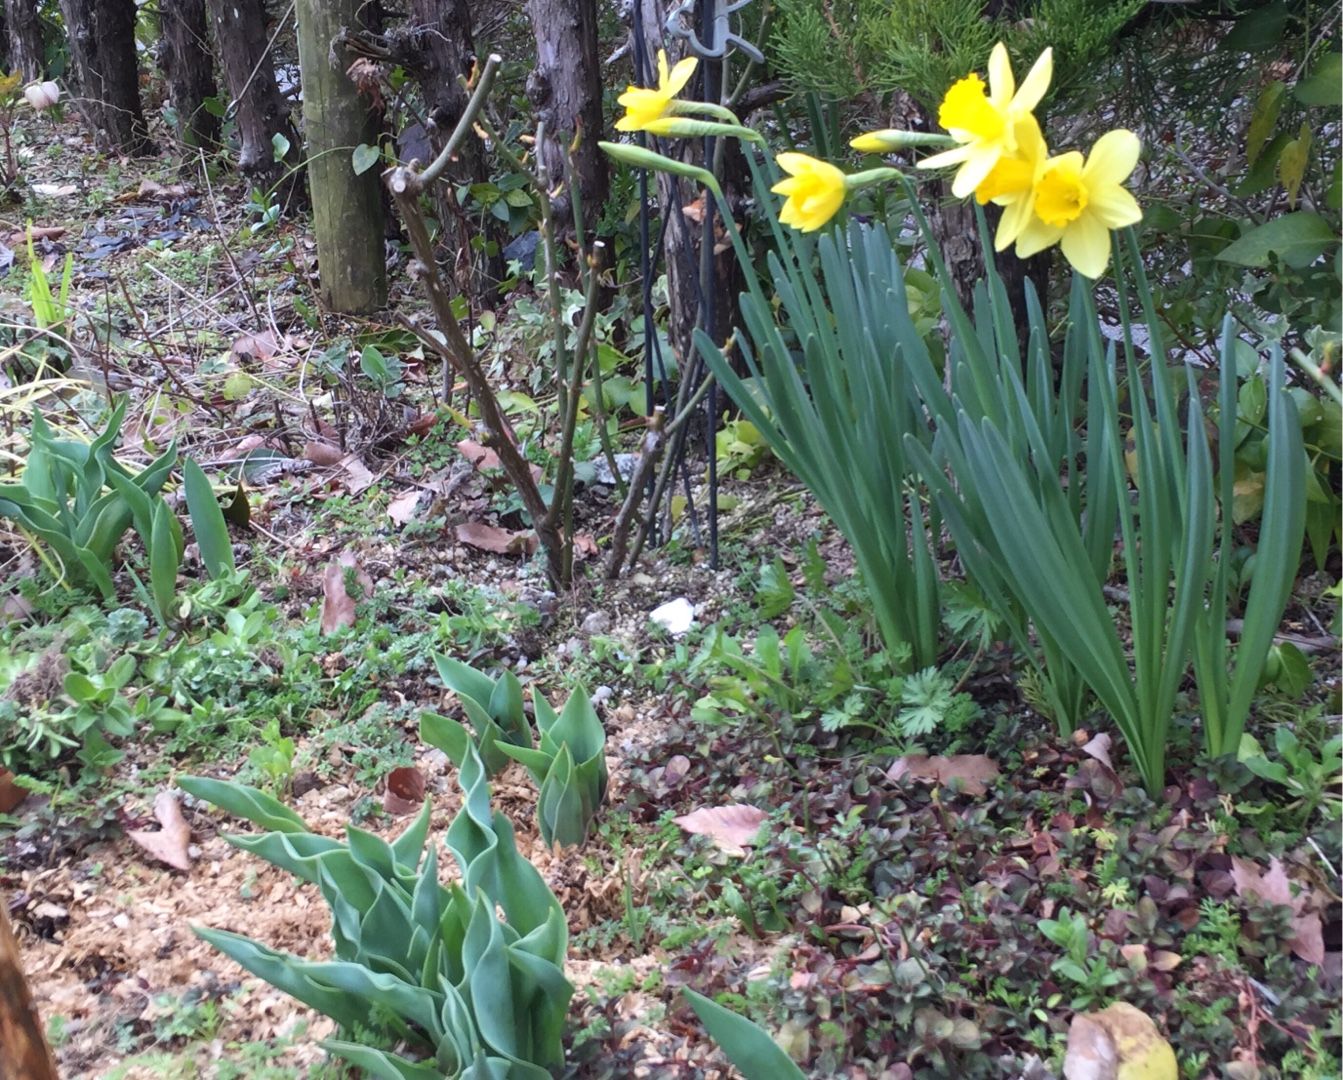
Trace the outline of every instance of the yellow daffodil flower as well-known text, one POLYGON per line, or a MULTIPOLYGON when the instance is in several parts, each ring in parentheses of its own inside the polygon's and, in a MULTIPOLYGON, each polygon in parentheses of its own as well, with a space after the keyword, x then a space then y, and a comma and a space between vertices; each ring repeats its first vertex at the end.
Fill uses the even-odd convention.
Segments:
POLYGON ((1052 49, 1046 49, 1037 60, 1019 88, 1015 84, 1006 48, 999 42, 992 51, 988 66, 988 85, 974 72, 953 84, 939 107, 938 121, 960 145, 918 163, 921 168, 959 167, 952 185, 953 194, 959 198, 966 198, 987 178, 1001 158, 1017 153, 1019 124, 1043 98, 1052 76, 1052 49))
POLYGON ((846 197, 847 187, 845 173, 831 164, 794 151, 777 154, 777 163, 789 176, 775 185, 771 190, 787 198, 779 214, 780 222, 805 232, 812 232, 822 227, 838 212, 846 197))
POLYGON ((1024 259, 1057 243, 1070 264, 1083 275, 1095 279, 1104 272, 1110 257, 1110 230, 1137 223, 1143 215, 1134 196, 1122 186, 1135 167, 1142 145, 1134 133, 1121 129, 1106 133, 1096 142, 1087 158, 1075 151, 1048 159, 1034 188, 1033 212, 1016 239, 1016 254, 1024 259))
POLYGON ((649 129, 650 125, 668 115, 672 111, 674 98, 687 84, 695 72, 698 59, 692 56, 684 58, 669 70, 665 51, 659 50, 657 61, 659 77, 658 87, 653 89, 630 86, 618 97, 617 102, 626 109, 626 114, 615 123, 616 130, 631 132, 649 129))
POLYGON ((1030 221, 1035 202, 1036 186, 1044 171, 1048 158, 1048 149, 1038 123, 1032 114, 1026 114, 1017 124, 1015 154, 1003 156, 974 191, 975 198, 982 205, 991 202, 1004 209, 995 235, 995 250, 1001 252, 1011 245, 1030 221))

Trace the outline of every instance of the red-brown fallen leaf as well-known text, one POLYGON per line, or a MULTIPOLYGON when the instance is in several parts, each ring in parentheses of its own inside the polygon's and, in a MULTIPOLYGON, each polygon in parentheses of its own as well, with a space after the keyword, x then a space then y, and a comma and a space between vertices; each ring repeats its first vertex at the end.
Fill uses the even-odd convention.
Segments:
POLYGON ((539 542, 534 532, 528 531, 519 532, 477 522, 468 522, 457 525, 455 531, 458 541, 478 549, 499 554, 532 554, 536 549, 539 542))
POLYGON ((1110 758, 1110 750, 1112 743, 1111 736, 1107 733, 1101 732, 1080 746, 1082 751, 1100 762, 1108 769, 1113 770, 1113 765, 1110 758))
POLYGON ((274 334, 270 331, 265 331, 259 334, 244 334, 235 339, 232 345, 232 353, 240 358, 253 358, 263 362, 272 358, 279 348, 279 344, 274 334))
POLYGON ((134 194, 129 193, 128 201, 140 198, 170 199, 186 197, 188 190, 184 184, 178 183, 166 186, 152 179, 144 179, 134 194))
POLYGON ((48 239, 53 240, 61 238, 67 232, 67 228, 63 226, 42 226, 38 227, 32 227, 27 231, 16 231, 10 234, 7 239, 8 244, 13 247, 18 247, 26 244, 29 233, 34 241, 48 239))
POLYGON ((1310 891, 1303 888, 1296 896, 1292 895, 1290 881, 1280 860, 1273 858, 1267 871, 1263 871, 1253 862, 1233 855, 1231 873, 1238 894, 1242 897, 1253 895, 1265 903, 1288 906, 1293 912, 1292 925, 1295 935, 1290 944, 1293 952, 1308 963, 1323 964, 1325 951, 1322 934, 1322 923, 1318 913, 1305 910, 1310 899, 1310 891))
POLYGON ((943 785, 958 783, 961 790, 970 795, 979 796, 987 793, 989 783, 998 777, 999 769, 995 762, 985 755, 954 755, 950 757, 919 755, 907 755, 896 760, 887 771, 887 778, 895 782, 907 776, 911 779, 943 785))
POLYGON ((766 815, 763 810, 745 804, 731 804, 718 807, 705 807, 675 818, 674 822, 688 833, 708 836, 718 848, 729 855, 745 856, 744 845, 753 844, 766 815))
MULTIPOLYGON (((502 470, 502 464, 496 452, 492 449, 469 439, 464 439, 457 443, 456 447, 477 471, 485 471, 502 470)), ((533 464, 530 469, 533 480, 539 484, 544 475, 541 469, 533 464)))
POLYGON ((14 780, 14 775, 9 769, 0 769, 0 813, 9 813, 22 803, 29 793, 26 789, 17 785, 14 780))
POLYGON ((169 791, 162 791, 155 797, 154 813, 162 828, 158 831, 128 830, 127 836, 150 856, 176 869, 190 871, 192 864, 188 849, 190 841, 190 828, 182 816, 177 797, 169 791))
POLYGON ((322 466, 332 466, 341 462, 345 455, 338 447, 326 442, 313 440, 306 442, 303 449, 303 457, 314 464, 322 466))
POLYGON ((595 538, 591 534, 581 533, 573 536, 573 546, 574 554, 580 558, 593 557, 599 555, 599 549, 595 538))
POLYGON ((403 526, 413 519, 421 498, 422 492, 417 489, 412 489, 392 499, 389 503, 387 512, 393 523, 399 526, 403 526))
POLYGON ((408 423, 407 430, 411 433, 422 436, 428 433, 438 420, 437 413, 427 412, 418 415, 408 423))
MULTIPOLYGON (((323 590, 324 596, 320 622, 321 634, 332 634, 337 629, 354 626, 356 601, 348 595, 345 584, 345 570, 357 568, 357 561, 352 553, 344 552, 325 567, 323 578, 323 590)), ((362 599, 372 595, 373 582, 364 570, 356 570, 356 578, 362 590, 362 599)))
POLYGON ((422 808, 426 787, 425 777, 417 767, 401 767, 392 770, 388 775, 384 794, 383 807, 386 812, 395 816, 404 816, 418 812, 422 808))

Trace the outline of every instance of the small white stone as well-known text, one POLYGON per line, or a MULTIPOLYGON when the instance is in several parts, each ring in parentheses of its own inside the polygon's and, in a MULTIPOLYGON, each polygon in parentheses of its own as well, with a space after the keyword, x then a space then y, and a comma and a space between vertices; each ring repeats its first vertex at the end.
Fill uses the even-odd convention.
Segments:
POLYGON ((650 620, 663 627, 674 636, 678 636, 688 631, 694 621, 695 609, 689 600, 683 597, 678 597, 659 606, 650 613, 650 620))

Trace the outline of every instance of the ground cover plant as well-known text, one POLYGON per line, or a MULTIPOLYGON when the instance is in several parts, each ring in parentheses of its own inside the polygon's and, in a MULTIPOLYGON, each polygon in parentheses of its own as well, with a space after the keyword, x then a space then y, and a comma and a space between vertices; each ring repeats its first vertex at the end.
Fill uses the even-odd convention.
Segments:
POLYGON ((0 457, 0 986, 23 988, 1 999, 0 1073, 105 1077, 1089 1077, 1330 1077, 1343 1068, 1343 735, 1340 731, 1339 50, 1336 5, 970 3, 743 6, 703 25, 574 0, 410 6, 373 23, 360 6, 242 2, 166 3, 125 25, 97 3, 7 5, 0 83, 0 457), (138 80, 94 80, 106 62, 138 80))

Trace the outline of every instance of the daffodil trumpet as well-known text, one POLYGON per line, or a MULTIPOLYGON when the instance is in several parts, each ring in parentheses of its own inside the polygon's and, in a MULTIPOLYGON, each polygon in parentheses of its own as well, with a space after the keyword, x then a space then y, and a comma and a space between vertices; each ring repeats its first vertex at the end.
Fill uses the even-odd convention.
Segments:
POLYGON ((849 146, 862 153, 877 154, 891 153, 918 147, 948 147, 956 145, 956 141, 952 136, 940 133, 911 131, 899 129, 885 129, 866 133, 851 140, 849 146))

